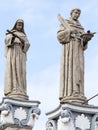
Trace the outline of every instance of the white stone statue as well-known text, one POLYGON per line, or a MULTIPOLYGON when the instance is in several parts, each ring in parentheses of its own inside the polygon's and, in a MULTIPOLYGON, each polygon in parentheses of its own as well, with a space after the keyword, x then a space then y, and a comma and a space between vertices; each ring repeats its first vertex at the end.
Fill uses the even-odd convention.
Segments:
POLYGON ((71 16, 69 19, 64 19, 59 15, 58 14, 58 19, 59 19, 61 23, 60 28, 57 33, 57 37, 59 41, 62 45, 61 65, 60 74, 60 101, 62 102, 66 102, 66 98, 70 97, 71 99, 69 100, 72 100, 74 96, 75 97, 80 97, 80 98, 84 97, 84 50, 88 49, 87 48, 87 44, 90 39, 94 36, 94 33, 90 33, 90 31, 89 31, 86 33, 84 33, 84 28, 83 28, 78 20, 79 16, 80 16, 81 10, 77 8, 73 9, 70 14, 72 15, 71 16))
POLYGON ((27 94, 26 85, 26 61, 27 59, 26 54, 30 45, 28 40, 24 31, 24 21, 22 19, 18 19, 15 24, 13 28, 9 31, 8 29, 7 31, 5 41, 5 48, 6 64, 5 81, 4 92, 5 96, 19 98, 27 99, 28 98, 27 94))

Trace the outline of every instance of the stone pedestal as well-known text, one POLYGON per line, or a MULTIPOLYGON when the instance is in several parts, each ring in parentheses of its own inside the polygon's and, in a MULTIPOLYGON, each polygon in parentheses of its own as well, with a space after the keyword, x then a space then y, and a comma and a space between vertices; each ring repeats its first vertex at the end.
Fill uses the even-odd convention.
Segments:
POLYGON ((60 105, 58 108, 50 112, 46 113, 46 115, 48 118, 48 120, 46 124, 46 130, 98 130, 98 107, 91 105, 77 104, 73 103, 75 104, 70 103, 67 103, 60 105))
POLYGON ((0 105, 0 130, 32 130, 32 129, 34 126, 35 121, 38 117, 40 114, 40 109, 38 108, 40 103, 39 101, 33 101, 18 99, 15 98, 14 100, 14 98, 4 97, 1 104, 0 105))

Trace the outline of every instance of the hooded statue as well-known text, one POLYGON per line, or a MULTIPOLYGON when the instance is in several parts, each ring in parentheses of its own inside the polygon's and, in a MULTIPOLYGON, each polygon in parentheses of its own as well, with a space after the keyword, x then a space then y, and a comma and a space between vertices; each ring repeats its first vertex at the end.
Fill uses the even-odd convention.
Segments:
POLYGON ((18 19, 15 24, 13 28, 9 31, 8 29, 7 31, 5 41, 5 48, 6 64, 5 80, 5 84, 4 91, 5 96, 18 98, 22 98, 26 99, 28 98, 27 94, 26 85, 26 63, 27 57, 26 59, 26 54, 28 50, 30 45, 28 40, 24 31, 24 21, 22 19, 18 19))

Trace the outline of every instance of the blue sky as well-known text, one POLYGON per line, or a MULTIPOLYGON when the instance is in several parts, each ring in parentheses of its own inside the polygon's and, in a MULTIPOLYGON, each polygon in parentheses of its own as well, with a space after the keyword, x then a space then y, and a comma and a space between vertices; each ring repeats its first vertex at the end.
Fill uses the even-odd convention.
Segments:
MULTIPOLYGON (((4 42, 6 30, 12 28, 15 22, 18 18, 22 18, 24 20, 25 26, 25 31, 28 37, 29 41, 31 45, 27 55, 27 83, 28 95, 30 100, 37 100, 41 101, 40 108, 42 113, 38 120, 36 121, 35 125, 34 130, 40 130, 45 129, 45 124, 47 120, 47 118, 44 114, 56 108, 59 104, 59 99, 58 101, 59 93, 59 82, 60 68, 60 64, 61 46, 57 40, 56 33, 58 29, 60 24, 58 20, 57 19, 57 13, 61 13, 64 18, 66 18, 70 17, 70 10, 76 7, 80 8, 82 12, 80 17, 79 20, 85 29, 85 31, 90 30, 93 32, 96 32, 95 37, 89 43, 88 48, 85 52, 85 94, 87 98, 89 98, 98 93, 98 57, 98 20, 97 22, 98 16, 98 1, 96 0, 85 0, 87 1, 79 0, 0 0, 0 46, 1 44, 0 50, 1 54, 0 55, 0 97, 1 101, 3 96, 4 82, 5 66, 6 60, 4 56, 4 42)), ((94 104, 98 106, 98 97, 96 97, 96 98, 89 102, 89 103, 94 104)))

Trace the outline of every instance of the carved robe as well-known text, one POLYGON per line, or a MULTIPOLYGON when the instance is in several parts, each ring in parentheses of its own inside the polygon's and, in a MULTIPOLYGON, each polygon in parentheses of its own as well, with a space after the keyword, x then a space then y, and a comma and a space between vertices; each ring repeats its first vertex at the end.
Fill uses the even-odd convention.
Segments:
POLYGON ((24 43, 22 43, 20 39, 16 37, 15 37, 13 41, 12 38, 12 34, 7 34, 5 40, 5 48, 6 64, 5 80, 5 84, 4 91, 5 96, 9 96, 14 97, 15 95, 18 99, 20 97, 18 96, 23 96, 23 97, 27 96, 26 91, 27 93, 26 86, 26 53, 30 45, 27 39, 25 34, 21 32, 15 31, 14 33, 19 37, 24 40, 24 43))
POLYGON ((84 51, 87 47, 87 44, 85 44, 85 40, 84 42, 81 36, 84 32, 84 30, 82 26, 80 25, 79 21, 73 21, 71 18, 66 20, 65 21, 68 26, 66 26, 66 29, 62 24, 60 27, 59 31, 57 33, 57 37, 59 41, 62 45, 61 65, 60 74, 60 99, 72 96, 84 96, 84 51))

